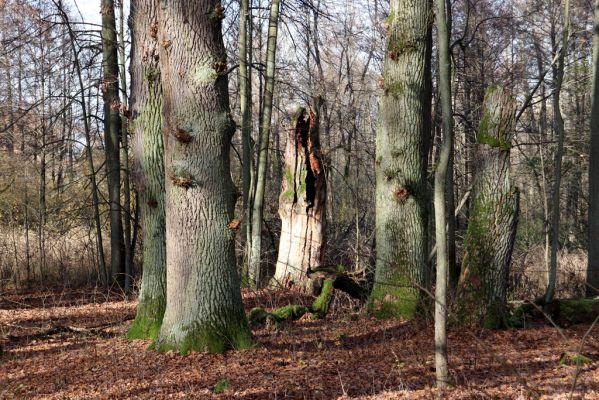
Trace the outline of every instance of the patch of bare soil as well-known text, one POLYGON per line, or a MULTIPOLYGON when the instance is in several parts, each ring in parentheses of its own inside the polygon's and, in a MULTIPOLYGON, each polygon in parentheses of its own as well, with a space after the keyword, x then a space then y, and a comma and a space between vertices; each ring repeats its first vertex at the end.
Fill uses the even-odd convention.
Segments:
MULTIPOLYGON (((172 353, 163 354, 147 350, 150 341, 126 341, 124 335, 134 316, 136 303, 117 294, 94 293, 89 290, 58 291, 5 295, 0 299, 0 331, 5 351, 0 360, 0 399, 164 399, 168 398, 227 399, 426 399, 435 398, 432 327, 410 322, 375 320, 359 312, 338 313, 323 322, 307 318, 278 327, 267 327, 253 331, 260 345, 253 349, 221 355, 193 353, 185 357, 172 353)), ((577 350, 590 325, 577 325, 559 331, 553 326, 542 326, 521 330, 491 331, 450 330, 449 340, 451 377, 456 386, 444 394, 447 399, 513 399, 546 398, 599 399, 599 327, 588 335, 582 352, 594 362, 580 366, 559 366, 562 352, 577 350)), ((243 294, 247 306, 273 307, 310 301, 300 295, 266 292, 243 294)))

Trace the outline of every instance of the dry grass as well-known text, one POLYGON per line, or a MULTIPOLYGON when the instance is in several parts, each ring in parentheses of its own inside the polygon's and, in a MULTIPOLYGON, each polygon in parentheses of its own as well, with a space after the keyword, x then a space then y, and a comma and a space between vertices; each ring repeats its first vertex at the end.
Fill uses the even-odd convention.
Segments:
MULTIPOLYGON (((28 286, 28 283, 39 284, 61 284, 71 286, 85 284, 96 283, 101 275, 97 263, 95 236, 86 229, 79 227, 63 230, 46 229, 44 242, 45 266, 42 267, 37 231, 29 230, 29 274, 28 267, 26 246, 27 240, 24 229, 17 227, 8 227, 0 232, 0 288, 15 287, 21 288, 28 286)), ((109 250, 105 249, 105 255, 109 257, 109 250)))
MULTIPOLYGON (((510 297, 514 300, 534 299, 544 295, 547 283, 547 269, 544 264, 544 251, 542 246, 536 246, 514 255, 510 273, 510 297)), ((558 265, 556 291, 556 298, 575 298, 584 296, 587 264, 587 251, 580 250, 559 250, 558 255, 558 265)))

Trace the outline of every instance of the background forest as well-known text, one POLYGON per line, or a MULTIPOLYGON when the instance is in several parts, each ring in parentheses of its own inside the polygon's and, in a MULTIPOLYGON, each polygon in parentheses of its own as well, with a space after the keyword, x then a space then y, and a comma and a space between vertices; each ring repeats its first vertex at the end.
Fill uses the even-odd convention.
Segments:
MULTIPOLYGON (((544 317, 557 326, 576 326, 569 347, 559 358, 576 368, 572 394, 582 368, 595 369, 599 274, 599 199, 599 150, 597 60, 599 5, 590 0, 352 0, 250 0, 218 1, 96 0, 101 20, 93 24, 74 2, 63 0, 0 0, 0 289, 8 311, 11 304, 37 302, 36 293, 103 293, 106 303, 120 296, 114 312, 127 339, 144 339, 160 352, 222 351, 276 343, 271 330, 293 337, 289 321, 327 320, 343 332, 330 340, 331 347, 351 348, 350 322, 365 317, 363 337, 375 339, 381 326, 401 330, 399 321, 424 320, 424 325, 410 326, 416 333, 435 317, 435 347, 436 386, 465 385, 447 360, 447 324, 455 342, 454 325, 473 333, 483 329, 541 326, 544 317), (574 345, 593 338, 590 353, 574 345)), ((25 319, 0 312, 4 338, 23 345, 25 337, 82 333, 66 323, 26 336, 25 319)), ((341 392, 329 388, 291 391, 293 399, 348 395, 341 381, 341 392)), ((87 323, 84 331, 100 337, 108 325, 87 323)), ((386 387, 361 392, 356 384, 349 395, 381 394, 386 387)), ((583 380, 581 396, 596 394, 597 388, 583 380)), ((555 387, 530 391, 550 396, 555 387)))
MULTIPOLYGON (((2 244, 1 268, 3 285, 21 287, 34 282, 72 284, 103 282, 105 274, 98 256, 87 148, 91 150, 98 190, 98 200, 105 252, 109 254, 107 182, 104 151, 100 28, 74 22, 75 56, 68 31, 53 2, 4 2, 2 14, 2 140, 2 244), (82 119, 80 96, 85 96, 89 117, 89 145, 82 119), (84 93, 80 89, 73 57, 79 57, 84 93)), ((372 269, 374 226, 374 170, 378 88, 383 65, 386 17, 389 5, 384 2, 287 2, 282 5, 273 103, 270 157, 266 179, 262 257, 267 269, 275 267, 281 223, 277 212, 283 174, 285 135, 297 106, 311 104, 313 96, 321 96, 321 144, 327 180, 326 264, 342 264, 358 271, 372 269)), ((485 88, 492 84, 511 88, 520 104, 536 89, 517 121, 512 154, 512 176, 521 193, 521 211, 510 277, 513 298, 530 298, 543 294, 547 280, 552 189, 556 180, 555 155, 557 147, 551 96, 555 88, 556 64, 554 58, 560 47, 563 8, 560 2, 509 1, 499 4, 482 1, 452 1, 452 74, 455 133, 454 202, 458 207, 471 187, 476 166, 473 159, 475 132, 480 123, 485 88)), ((591 7, 588 1, 572 2, 572 27, 562 92, 565 135, 559 209, 558 288, 561 298, 583 294, 586 269, 591 50, 591 7)), ((264 91, 268 13, 267 3, 253 5, 251 22, 252 106, 253 135, 257 134, 264 91)), ((131 243, 139 250, 135 188, 127 178, 129 167, 122 165, 122 213, 131 243), (128 192, 130 206, 123 202, 128 192)), ((223 4, 227 11, 223 31, 230 66, 238 65, 238 4, 223 4)), ((433 77, 433 116, 432 145, 427 166, 432 185, 432 169, 439 152, 441 130, 437 78, 433 77)), ((118 16, 122 38, 121 80, 128 82, 129 28, 118 16)), ((234 136, 231 156, 233 179, 241 191, 241 137, 234 136)), ((458 261, 467 221, 469 198, 456 213, 456 244, 458 261)), ((240 122, 237 73, 230 73, 231 108, 240 122)), ((75 22, 82 19, 73 6, 67 9, 75 22)), ((128 94, 123 90, 119 96, 126 110, 128 94)), ((132 159, 123 147, 121 162, 132 159)), ((439 70, 434 60, 433 73, 439 70)))

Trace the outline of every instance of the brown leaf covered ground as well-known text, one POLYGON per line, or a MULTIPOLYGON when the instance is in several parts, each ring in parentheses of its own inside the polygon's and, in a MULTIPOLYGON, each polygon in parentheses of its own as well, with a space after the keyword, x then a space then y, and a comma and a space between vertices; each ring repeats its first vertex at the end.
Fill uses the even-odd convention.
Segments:
MULTIPOLYGON (((130 398, 147 399, 186 398, 209 399, 333 399, 337 398, 384 399, 426 399, 435 397, 432 332, 432 327, 411 322, 378 321, 348 307, 325 321, 313 321, 307 318, 276 328, 270 327, 253 331, 261 345, 253 349, 221 355, 193 353, 185 357, 172 353, 163 354, 146 350, 150 341, 129 342, 123 336, 134 315, 136 303, 116 294, 107 296, 96 290, 50 291, 3 295, 0 299, 0 331, 6 352, 0 359, 0 399, 111 399, 130 398), (215 394, 216 385, 226 380, 229 384, 222 394, 215 394)), ((561 352, 576 349, 589 326, 579 325, 563 329, 563 336, 553 327, 540 324, 532 329, 470 332, 463 330, 450 330, 449 342, 451 377, 458 385, 443 396, 452 399, 491 398, 496 399, 569 398, 577 366, 558 366, 561 352)), ((584 351, 594 362, 579 369, 573 399, 599 399, 599 328, 587 337, 584 351)), ((308 300, 287 294, 264 292, 243 294, 247 306, 261 305, 271 307, 308 300)))

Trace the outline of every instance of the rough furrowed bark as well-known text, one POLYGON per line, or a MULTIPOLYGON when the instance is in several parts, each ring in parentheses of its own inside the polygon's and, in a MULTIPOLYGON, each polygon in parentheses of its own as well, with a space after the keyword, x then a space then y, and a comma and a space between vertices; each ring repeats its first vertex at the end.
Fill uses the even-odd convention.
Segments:
POLYGON ((478 167, 473 189, 473 197, 469 221, 464 243, 464 258, 458 290, 457 316, 462 325, 477 325, 489 328, 499 328, 505 326, 508 318, 507 305, 507 285, 508 271, 515 239, 519 208, 519 191, 512 184, 510 178, 510 152, 514 115, 514 101, 502 88, 490 87, 485 98, 483 114, 477 138, 475 163, 478 167))
POLYGON ((296 113, 291 129, 288 134, 285 155, 285 171, 279 203, 279 213, 282 225, 277 264, 272 286, 298 289, 304 291, 310 291, 313 285, 308 275, 309 269, 322 265, 324 254, 324 244, 326 200, 326 179, 320 155, 318 128, 318 118, 316 113, 300 108, 296 113))
POLYGON ((380 82, 382 90, 379 115, 379 125, 376 138, 376 267, 375 282, 371 296, 370 309, 375 316, 413 318, 422 303, 423 295, 420 288, 428 285, 429 278, 427 268, 427 224, 429 209, 429 194, 423 154, 430 134, 430 95, 427 79, 430 73, 431 25, 433 16, 429 0, 404 1, 392 0, 390 14, 387 21, 389 38, 387 45, 384 72, 380 82))
POLYGON ((183 0, 176 0, 161 5, 158 34, 160 70, 164 95, 164 114, 163 135, 165 147, 166 198, 167 304, 162 325, 155 346, 160 351, 176 350, 184 354, 190 351, 204 351, 215 352, 250 347, 253 342, 243 308, 234 251, 234 232, 229 228, 233 215, 236 192, 230 177, 230 140, 236 128, 229 107, 226 52, 224 48, 221 29, 224 10, 220 2, 183 0))
POLYGON ((156 338, 160 328, 166 305, 166 260, 164 192, 165 188, 164 151, 162 132, 162 114, 163 98, 159 65, 159 52, 156 31, 158 24, 158 2, 154 0, 132 0, 131 7, 132 57, 131 63, 132 89, 132 123, 134 158, 133 175, 140 198, 139 204, 142 222, 143 248, 143 272, 136 318, 127 335, 129 339, 156 338))

